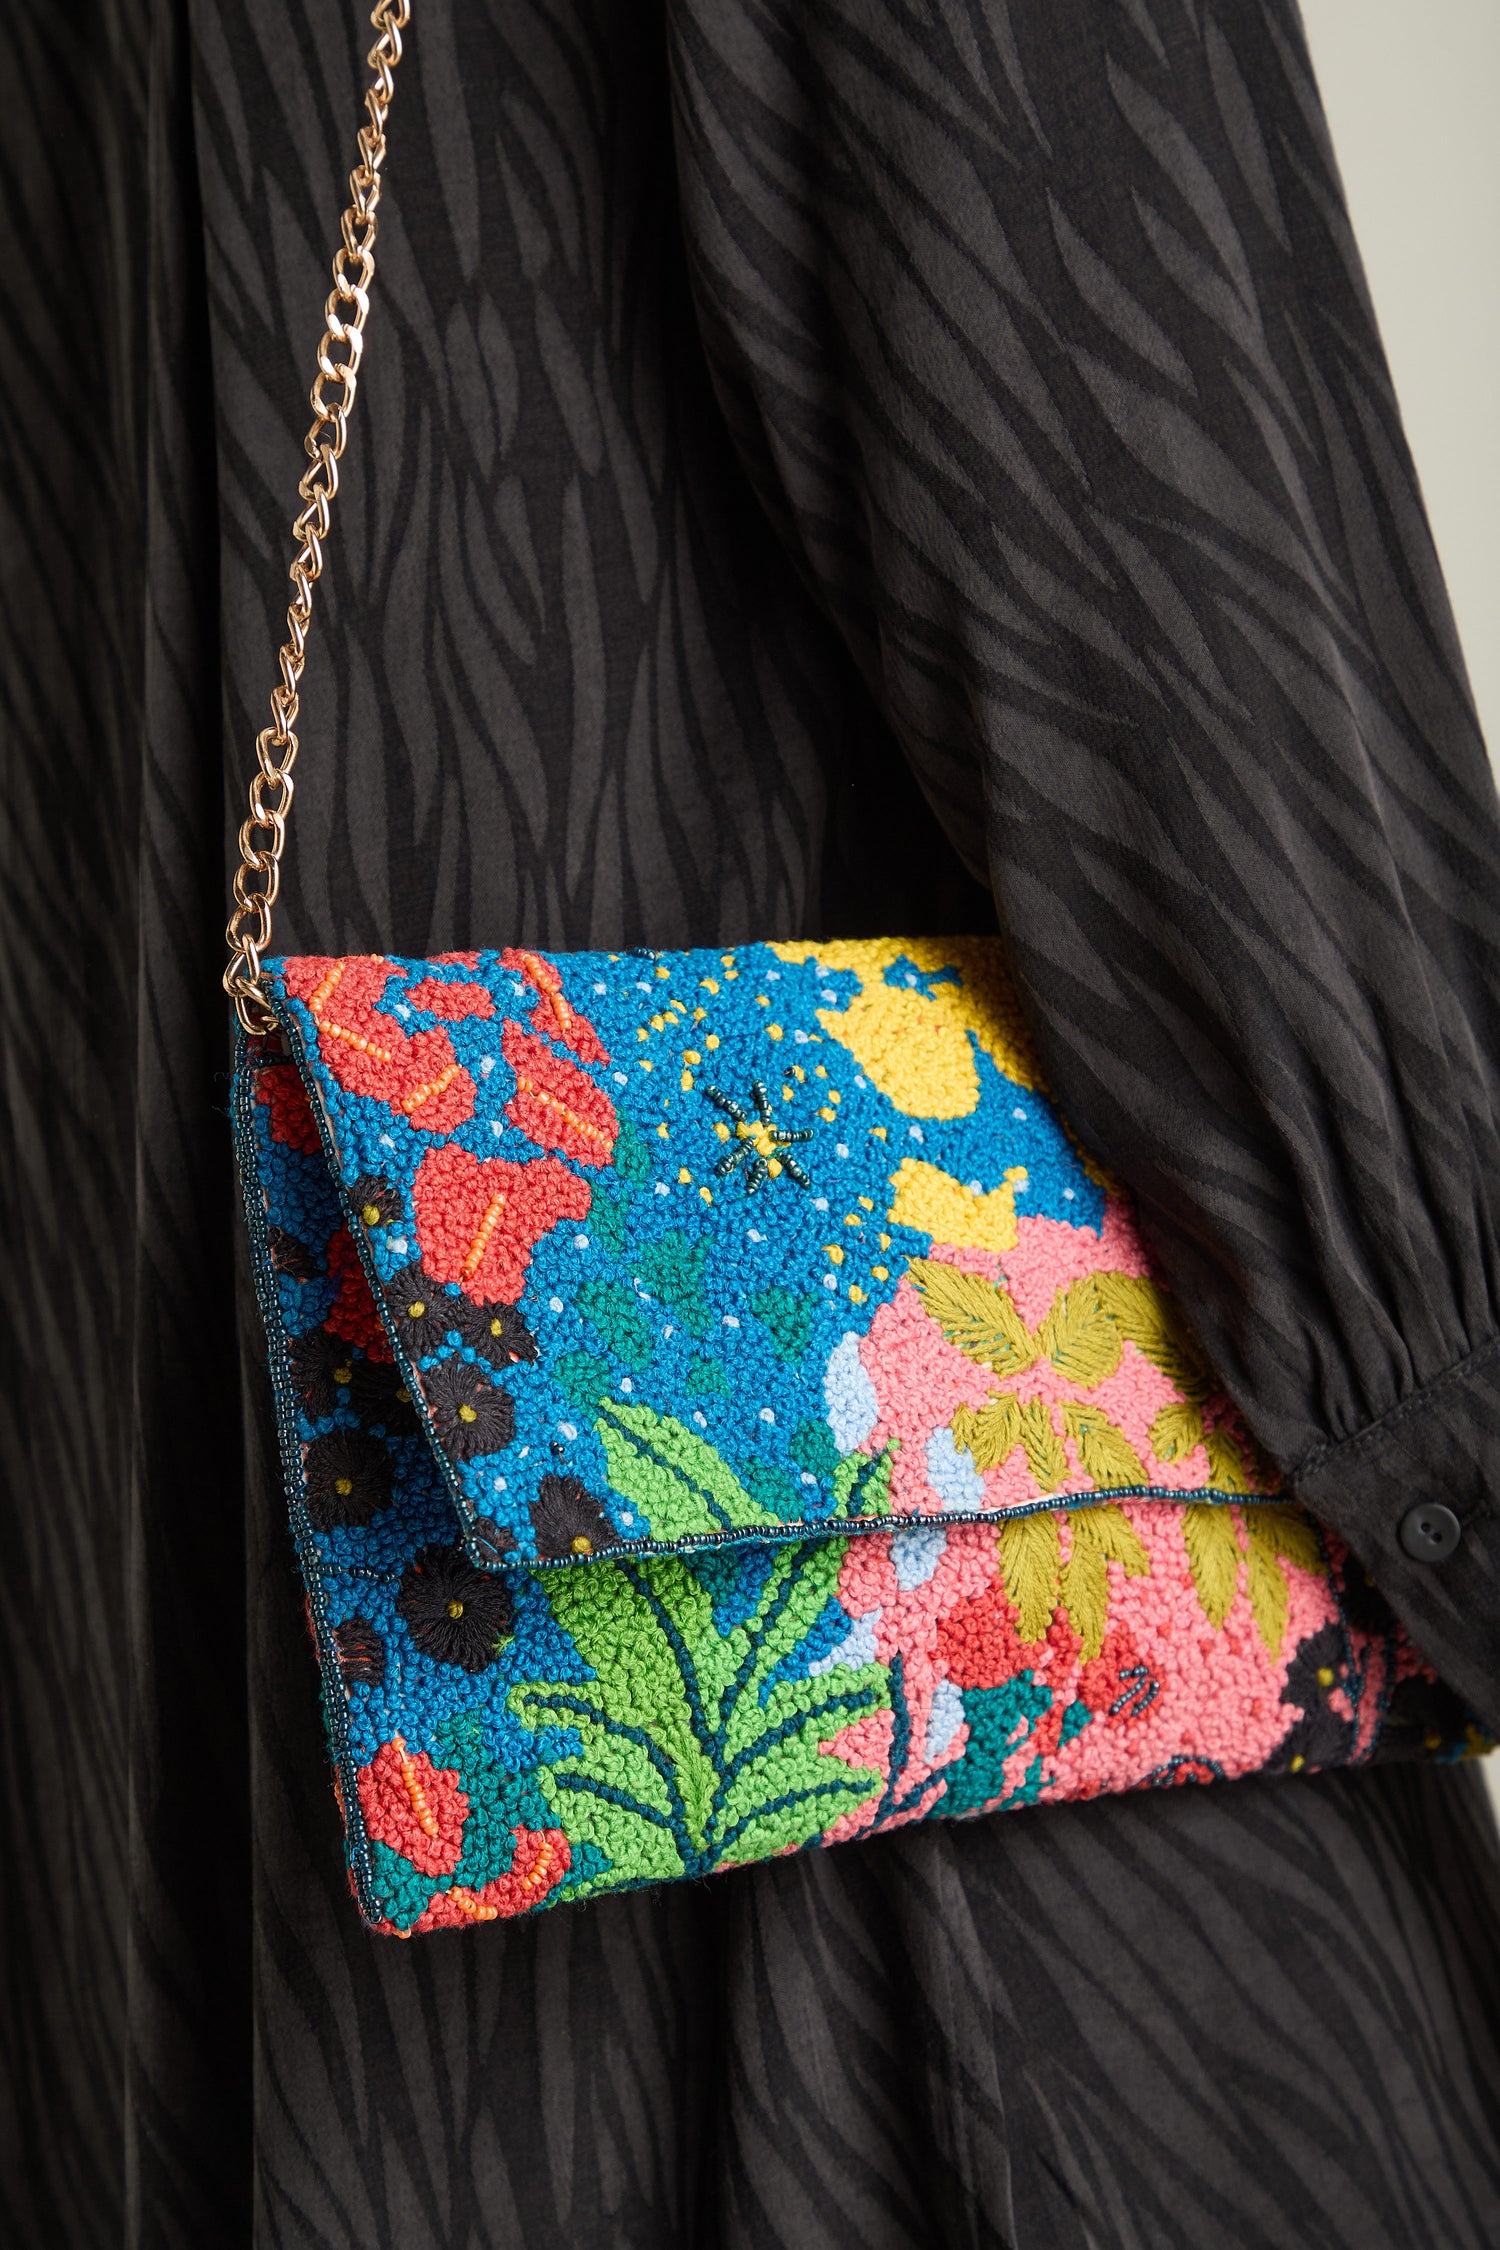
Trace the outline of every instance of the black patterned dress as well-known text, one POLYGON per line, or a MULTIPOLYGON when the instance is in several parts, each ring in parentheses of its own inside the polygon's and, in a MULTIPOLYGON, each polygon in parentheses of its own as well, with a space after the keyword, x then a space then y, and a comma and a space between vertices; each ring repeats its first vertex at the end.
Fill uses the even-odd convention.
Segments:
MULTIPOLYGON (((289 951, 704 944, 797 935, 1002 929, 1062 1108, 1136 1193, 1164 1268, 1259 1435, 1474 1709, 1500 1719, 1500 1356, 1494 1202, 1500 1167, 1500 818, 1292 0, 419 0, 398 88, 366 373, 313 646, 280 943, 289 951), (1440 1562, 1413 1552, 1410 1511, 1444 1506, 1462 1537, 1440 1562)), ((4 1090, 4 2036, 0 2055, 0 2238, 46 2250, 999 2250, 1481 2250, 1500 2239, 1500 1865, 1477 1770, 1398 1763, 1340 1776, 1183 1789, 948 1825, 409 1946, 366 1936, 349 1903, 234 1211, 219 943, 232 830, 271 675, 314 341, 370 32, 344 0, 15 0, 0 21, 7 117, 0 143, 0 1061, 4 1090)))

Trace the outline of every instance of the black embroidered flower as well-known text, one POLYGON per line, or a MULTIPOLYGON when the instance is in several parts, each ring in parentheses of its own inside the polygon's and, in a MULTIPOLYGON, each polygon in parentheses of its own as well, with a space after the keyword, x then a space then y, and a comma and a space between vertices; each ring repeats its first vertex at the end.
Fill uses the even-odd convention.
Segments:
POLYGON ((465 1297, 459 1301, 458 1326, 464 1341, 499 1368, 520 1361, 534 1361, 538 1355, 536 1341, 523 1318, 514 1307, 500 1303, 477 1305, 465 1297))
POLYGON ((366 1525, 378 1511, 389 1506, 392 1495, 391 1464, 384 1442, 363 1430, 338 1427, 313 1442, 306 1451, 305 1470, 308 1512, 315 1527, 323 1531, 342 1525, 366 1525))
POLYGON ((355 1354, 350 1344, 320 1327, 292 1340, 288 1348, 289 1373, 294 1392, 312 1419, 320 1419, 332 1413, 338 1405, 348 1402, 355 1376, 355 1354))
POLYGON ((458 1546, 434 1545, 417 1553, 403 1574, 396 1607, 418 1649, 435 1660, 477 1674, 494 1661, 500 1641, 509 1637, 512 1629, 512 1600, 505 1579, 476 1570, 458 1546))
POLYGON ((368 1232, 399 1219, 402 1212, 401 1199, 389 1181, 378 1175, 364 1175, 355 1181, 349 1191, 353 1211, 368 1232))
POLYGON ((303 1283, 317 1278, 321 1270, 320 1263, 305 1243, 279 1226, 269 1226, 267 1232, 267 1244, 272 1264, 278 1274, 283 1275, 298 1283, 303 1283))
POLYGON ((385 1295, 395 1330, 404 1347, 416 1359, 440 1350, 450 1330, 457 1329, 460 1317, 460 1301, 424 1274, 419 1264, 412 1264, 385 1284, 385 1295))
POLYGON ((384 1640, 370 1620, 361 1615, 355 1615, 335 1628, 333 1636, 340 1672, 346 1685, 365 1684, 378 1688, 383 1682, 386 1670, 386 1652, 384 1640))
POLYGON ((412 1396, 399 1370, 389 1363, 363 1359, 355 1363, 348 1391, 349 1404, 364 1423, 383 1429, 390 1436, 413 1434, 418 1426, 412 1396))
POLYGON ((1371 1762, 1384 1763, 1417 1759, 1465 1741, 1469 1723, 1468 1712, 1454 1691, 1439 1681, 1412 1676, 1398 1683, 1391 1696, 1371 1762))
POLYGON ((1267 1765, 1267 1772, 1300 1772, 1307 1768, 1326 1768, 1346 1762, 1354 1733, 1351 1718, 1331 1705, 1333 1691, 1345 1688, 1346 1637, 1338 1626, 1328 1625, 1301 1643, 1290 1665, 1280 1701, 1297 1709, 1301 1714, 1267 1765))
POLYGON ((514 1429, 514 1408, 509 1393, 493 1384, 478 1366, 455 1355, 427 1372, 421 1382, 438 1440, 452 1461, 466 1461, 501 1448, 510 1442, 514 1429))
POLYGON ((530 1511, 539 1556, 550 1558, 587 1555, 622 1543, 600 1503, 576 1477, 551 1474, 543 1477, 530 1511))
POLYGON ((514 1531, 488 1516, 476 1516, 471 1523, 471 1536, 477 1544, 497 1558, 516 1549, 518 1543, 514 1531))

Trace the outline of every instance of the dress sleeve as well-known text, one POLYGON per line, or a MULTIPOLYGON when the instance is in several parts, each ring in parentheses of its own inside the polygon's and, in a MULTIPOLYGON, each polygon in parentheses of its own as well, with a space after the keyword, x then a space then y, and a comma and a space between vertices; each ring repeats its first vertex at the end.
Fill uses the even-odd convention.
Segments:
POLYGON ((963 0, 919 11, 890 0, 670 0, 681 198, 699 314, 723 408, 763 505, 857 663, 959 851, 988 877, 1054 1092, 1083 1141, 1132 1188, 1166 1276, 1249 1420, 1304 1502, 1353 1547, 1442 1673, 1486 1716, 1500 1722, 1500 1388, 1495 1208, 1500 1179, 1500 823, 1492 781, 1294 6, 1185 9, 1072 0, 1011 12, 963 0))

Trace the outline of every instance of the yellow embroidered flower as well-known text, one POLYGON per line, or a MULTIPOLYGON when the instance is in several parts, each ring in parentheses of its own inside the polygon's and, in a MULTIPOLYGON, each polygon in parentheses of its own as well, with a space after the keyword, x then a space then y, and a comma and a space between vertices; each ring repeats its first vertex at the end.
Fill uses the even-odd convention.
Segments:
POLYGON ((793 964, 814 960, 827 972, 850 971, 862 987, 846 1008, 819 1010, 819 1021, 827 1033, 847 1047, 876 1088, 903 1114, 930 1119, 953 1119, 973 1114, 982 1092, 974 1047, 983 1048, 1006 1077, 1027 1090, 1041 1088, 1041 1079, 998 940, 991 938, 889 939, 784 943, 770 949, 793 964))
POLYGON ((892 1221, 927 1233, 935 1243, 950 1247, 979 1249, 1000 1255, 1016 1247, 1018 1231, 1014 1202, 1016 1190, 1026 1184, 1028 1176, 1024 1166, 1007 1169, 1002 1187, 986 1192, 973 1189, 939 1167, 910 1157, 902 1160, 891 1182, 894 1191, 890 1211, 892 1221))

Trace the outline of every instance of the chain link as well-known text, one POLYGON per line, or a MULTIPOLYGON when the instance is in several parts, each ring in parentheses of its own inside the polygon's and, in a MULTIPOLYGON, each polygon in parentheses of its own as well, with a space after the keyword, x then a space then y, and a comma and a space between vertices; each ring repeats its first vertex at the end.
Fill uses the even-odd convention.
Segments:
POLYGON ((364 97, 368 120, 358 134, 359 161, 350 176, 351 203, 343 216, 310 401, 315 417, 303 444, 310 461, 298 487, 302 506, 292 526, 297 549, 287 572, 293 586, 277 680, 270 697, 272 720, 255 741, 257 769, 249 784, 247 816, 239 831, 240 862, 232 885, 233 907, 225 932, 231 955, 222 981, 244 1030, 253 1034, 274 1031, 276 1021, 261 991, 261 958, 268 948, 294 787, 292 771, 299 748, 296 726, 315 585, 320 575, 357 386, 372 279, 387 121, 411 0, 378 0, 370 19, 378 35, 366 61, 373 77, 364 97))

